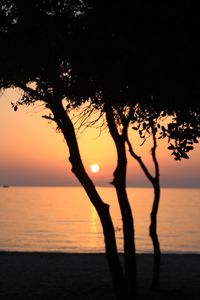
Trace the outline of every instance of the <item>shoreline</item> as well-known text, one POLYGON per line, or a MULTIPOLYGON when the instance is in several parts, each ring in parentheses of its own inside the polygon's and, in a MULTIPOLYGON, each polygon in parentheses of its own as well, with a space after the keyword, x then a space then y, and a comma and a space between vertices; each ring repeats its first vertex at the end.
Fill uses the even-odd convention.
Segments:
MULTIPOLYGON (((104 253, 76 253, 76 254, 48 252, 22 252, 0 251, 0 299, 3 300, 37 300, 50 300, 57 299, 62 300, 66 299, 79 300, 98 300, 102 299, 107 300, 114 300, 111 280, 105 255, 104 253)), ((199 300, 200 290, 200 254, 162 254, 160 285, 156 291, 151 289, 151 281, 153 262, 153 254, 136 254, 137 261, 139 294, 138 299, 170 300, 183 299, 199 300)), ((123 254, 119 254, 121 262, 123 262, 123 254)))

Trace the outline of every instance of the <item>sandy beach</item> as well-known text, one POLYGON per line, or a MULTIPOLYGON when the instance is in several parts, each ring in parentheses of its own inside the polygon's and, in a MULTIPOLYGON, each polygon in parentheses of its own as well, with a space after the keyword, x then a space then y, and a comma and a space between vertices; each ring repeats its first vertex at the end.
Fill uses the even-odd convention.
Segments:
MULTIPOLYGON (((51 300, 56 299, 85 300, 98 300, 102 299, 107 300, 114 300, 111 281, 106 259, 104 254, 74 254, 52 253, 30 253, 0 252, 0 299, 3 300, 37 300, 51 300)), ((200 300, 200 255, 190 254, 174 255, 176 254, 166 254, 162 255, 161 275, 160 287, 156 290, 150 290, 151 283, 152 267, 153 258, 151 254, 137 254, 139 289, 139 295, 138 299, 146 299, 173 300, 177 299, 200 300)), ((120 258, 123 260, 123 254, 120 258)))

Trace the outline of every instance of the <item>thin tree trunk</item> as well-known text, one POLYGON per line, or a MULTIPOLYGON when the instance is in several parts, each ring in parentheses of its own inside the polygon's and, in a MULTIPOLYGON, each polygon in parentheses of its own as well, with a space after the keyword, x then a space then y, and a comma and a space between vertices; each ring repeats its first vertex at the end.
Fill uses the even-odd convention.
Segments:
POLYGON ((146 176, 152 184, 154 189, 154 197, 150 218, 149 234, 151 238, 154 250, 154 263, 153 270, 152 287, 155 287, 159 285, 160 269, 161 254, 159 241, 157 231, 157 215, 159 206, 160 196, 160 188, 159 171, 159 167, 158 162, 156 156, 156 150, 157 146, 154 128, 152 127, 153 142, 152 153, 152 158, 154 163, 155 169, 155 177, 152 176, 148 170, 142 159, 135 153, 129 140, 127 135, 126 139, 129 149, 129 151, 132 157, 136 159, 140 165, 146 176))
MULTIPOLYGON (((120 167, 126 162, 119 162, 115 172, 114 173, 114 177, 113 184, 115 187, 119 203, 121 213, 122 217, 123 226, 124 242, 124 255, 125 273, 127 289, 128 299, 132 299, 136 297, 137 291, 137 279, 136 264, 135 245, 135 241, 134 226, 132 213, 130 205, 128 199, 125 186, 123 185, 124 179, 123 168, 120 167)), ((123 157, 123 152, 119 150, 121 154, 119 155, 123 157)))
POLYGON ((114 173, 114 179, 112 183, 115 187, 118 199, 121 212, 123 225, 124 243, 124 255, 125 273, 128 299, 135 299, 137 292, 137 278, 136 265, 135 242, 134 225, 132 213, 130 205, 128 199, 126 191, 126 172, 127 164, 125 144, 126 140, 125 141, 124 136, 119 134, 115 123, 113 113, 111 109, 107 107, 106 112, 106 116, 109 129, 115 143, 116 148, 117 152, 117 165, 116 169, 114 173))
POLYGON ((154 123, 152 123, 152 134, 153 138, 152 157, 155 168, 155 176, 156 177, 152 178, 152 182, 154 189, 154 199, 151 214, 151 222, 149 231, 150 233, 150 237, 151 237, 154 249, 154 266, 152 282, 152 287, 155 287, 159 285, 160 271, 160 267, 161 253, 160 248, 157 231, 157 217, 159 205, 160 197, 160 181, 159 166, 158 161, 156 155, 157 144, 156 137, 156 132, 154 128, 154 123))
POLYGON ((72 171, 78 179, 84 188, 90 200, 94 206, 97 212, 101 222, 103 229, 105 245, 106 255, 109 266, 110 271, 117 300, 121 300, 125 298, 124 278, 117 251, 115 232, 109 210, 109 205, 105 204, 100 197, 93 183, 87 174, 84 168, 81 158, 74 129, 73 125, 71 121, 63 107, 62 102, 54 102, 50 107, 54 115, 55 121, 59 127, 61 129, 69 149, 70 155, 69 159, 71 163, 72 167, 72 171))
POLYGON ((152 240, 153 245, 154 249, 154 263, 153 270, 152 287, 154 287, 158 286, 159 282, 160 272, 160 265, 161 255, 160 246, 157 233, 157 214, 159 205, 160 195, 160 186, 158 181, 156 180, 153 185, 154 187, 154 199, 151 214, 151 221, 149 229, 149 233, 152 240))

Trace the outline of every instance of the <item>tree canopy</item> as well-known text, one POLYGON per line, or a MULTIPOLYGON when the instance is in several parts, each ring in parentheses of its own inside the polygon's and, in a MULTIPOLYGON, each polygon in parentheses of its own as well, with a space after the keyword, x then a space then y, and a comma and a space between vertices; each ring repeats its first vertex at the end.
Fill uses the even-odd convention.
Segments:
POLYGON ((66 109, 77 106, 89 99, 96 108, 105 111, 107 106, 115 108, 116 123, 126 121, 132 123, 136 121, 140 124, 138 128, 142 138, 148 132, 150 124, 148 120, 153 119, 160 134, 159 138, 167 138, 170 143, 169 148, 176 159, 188 158, 188 152, 193 149, 193 144, 198 142, 200 135, 200 53, 199 31, 200 25, 195 1, 170 1, 157 3, 157 1, 121 1, 75 0, 71 1, 35 0, 28 1, 22 0, 0 0, 0 37, 1 45, 0 66, 0 88, 15 87, 20 87, 24 94, 18 104, 29 104, 39 100, 44 101, 48 108, 50 103, 56 99, 67 99, 68 103, 66 109), (159 117, 172 116, 170 123, 166 126, 159 126, 159 117))
POLYGON ((98 102, 100 95, 105 101, 125 103, 143 102, 159 106, 163 109, 183 106, 188 107, 199 105, 199 72, 200 60, 199 55, 200 45, 198 35, 200 22, 197 15, 194 1, 170 1, 166 3, 154 1, 102 1, 41 1, 37 0, 25 1, 1 1, 1 17, 3 17, 1 25, 1 75, 1 87, 25 83, 31 81, 42 82, 51 89, 51 83, 59 80, 61 94, 77 101, 89 97, 98 102))
MULTIPOLYGON (((25 103, 43 99, 54 96, 55 88, 59 98, 67 98, 71 105, 77 105, 90 98, 98 108, 104 103, 120 107, 127 105, 134 106, 137 102, 158 112, 165 111, 169 114, 176 112, 176 128, 181 129, 182 138, 186 134, 197 137, 199 136, 199 125, 200 67, 200 42, 198 37, 200 22, 196 12, 196 6, 194 1, 172 1, 158 3, 154 1, 98 1, 91 0, 79 1, 60 1, 40 0, 23 1, 13 0, 7 1, 1 0, 1 25, 0 88, 15 86, 21 87, 26 93, 23 99, 25 103), (36 90, 31 90, 26 86, 31 82, 36 83, 36 90)), ((172 133, 171 138, 178 138, 173 124, 168 130, 172 133)))

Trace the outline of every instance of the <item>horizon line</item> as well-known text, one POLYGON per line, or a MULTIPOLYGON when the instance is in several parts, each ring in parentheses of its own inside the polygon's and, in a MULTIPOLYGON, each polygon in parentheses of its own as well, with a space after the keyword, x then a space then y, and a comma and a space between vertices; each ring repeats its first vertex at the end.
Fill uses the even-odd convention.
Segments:
MULTIPOLYGON (((75 187, 83 188, 83 186, 81 185, 76 184, 66 185, 63 184, 59 185, 46 185, 28 184, 24 184, 26 185, 20 184, 2 184, 0 185, 2 188, 19 187, 56 187, 64 187, 68 188, 72 187, 77 188, 75 187)), ((165 185, 161 185, 161 189, 164 188, 181 189, 200 189, 200 186, 183 186, 179 185, 175 186, 165 185)), ((138 186, 134 185, 128 185, 125 187, 130 188, 154 188, 148 185, 140 186, 139 184, 138 186)), ((98 185, 95 185, 96 188, 100 187, 107 188, 111 188, 113 187, 112 184, 102 184, 98 185)))

